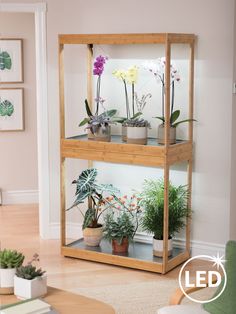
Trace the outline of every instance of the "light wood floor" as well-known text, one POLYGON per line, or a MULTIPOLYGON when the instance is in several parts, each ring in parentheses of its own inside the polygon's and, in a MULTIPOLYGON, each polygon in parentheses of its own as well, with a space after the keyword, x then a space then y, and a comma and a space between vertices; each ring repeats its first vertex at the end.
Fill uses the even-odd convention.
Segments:
MULTIPOLYGON (((60 247, 59 240, 43 240, 39 238, 38 219, 38 209, 36 205, 12 205, 10 206, 0 206, 0 234, 1 248, 10 248, 22 251, 26 256, 26 261, 31 258, 34 253, 38 253, 41 259, 40 264, 42 268, 47 270, 48 280, 49 285, 69 291, 73 291, 76 286, 81 288, 95 288, 101 286, 108 286, 129 283, 146 282, 156 280, 165 276, 166 279, 174 279, 178 277, 179 267, 164 275, 135 270, 91 262, 70 258, 65 258, 60 255, 60 247)), ((197 265, 193 264, 193 268, 197 265)))

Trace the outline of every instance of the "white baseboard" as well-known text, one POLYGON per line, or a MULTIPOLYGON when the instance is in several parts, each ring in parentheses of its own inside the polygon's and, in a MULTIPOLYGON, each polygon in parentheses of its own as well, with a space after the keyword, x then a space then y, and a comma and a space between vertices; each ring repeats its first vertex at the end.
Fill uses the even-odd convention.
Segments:
MULTIPOLYGON (((217 253, 221 254, 219 255, 224 255, 225 253, 225 245, 214 243, 192 240, 191 243, 191 255, 194 256, 201 255, 205 255, 216 256, 217 253)), ((147 235, 142 233, 137 233, 136 237, 135 235, 135 240, 145 243, 152 243, 152 236, 147 235)), ((185 243, 184 239, 174 239, 174 245, 175 247, 184 248, 185 244, 185 243)))
POLYGON ((2 191, 2 205, 17 204, 23 204, 38 203, 38 190, 18 190, 16 191, 2 191))
MULTIPOLYGON (((219 252, 220 255, 224 255, 225 251, 225 246, 220 244, 206 242, 198 241, 193 240, 192 242, 191 240, 191 255, 193 256, 202 255, 206 255, 215 256, 219 252)), ((82 225, 79 223, 75 223, 69 222, 71 223, 67 223, 67 228, 66 226, 67 234, 67 238, 76 239, 78 239, 82 237, 82 225)), ((59 223, 51 223, 50 226, 50 230, 49 235, 51 239, 59 239, 60 237, 60 227, 59 223)), ((152 243, 152 236, 147 235, 143 233, 137 233, 134 239, 139 242, 148 243, 152 243)), ((186 242, 182 239, 174 239, 174 246, 177 247, 184 248, 186 242)))

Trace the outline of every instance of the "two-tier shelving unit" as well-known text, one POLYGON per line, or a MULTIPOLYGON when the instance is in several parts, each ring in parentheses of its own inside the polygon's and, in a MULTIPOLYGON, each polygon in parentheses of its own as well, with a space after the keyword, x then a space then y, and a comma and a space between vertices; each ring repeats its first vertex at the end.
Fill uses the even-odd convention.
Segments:
POLYGON ((59 66, 60 100, 61 144, 61 249, 62 255, 82 259, 155 272, 164 274, 185 261, 190 257, 190 218, 187 219, 186 226, 186 240, 184 249, 174 249, 172 256, 168 257, 168 216, 169 212, 168 205, 168 189, 170 166, 182 162, 187 162, 187 182, 189 194, 188 205, 191 208, 192 168, 193 128, 193 122, 188 123, 188 137, 186 141, 178 141, 175 145, 170 145, 168 140, 169 136, 170 94, 170 74, 171 48, 172 44, 186 44, 189 50, 189 59, 188 118, 193 119, 194 62, 194 53, 195 35, 191 34, 156 33, 147 34, 73 34, 59 35, 59 66), (130 45, 161 44, 165 46, 165 56, 166 60, 165 77, 165 126, 165 145, 158 145, 156 139, 149 138, 146 146, 142 145, 122 143, 120 136, 113 136, 112 141, 107 143, 87 140, 87 135, 76 136, 71 138, 65 138, 65 111, 64 88, 64 45, 82 44, 87 46, 87 98, 89 103, 92 103, 92 71, 93 49, 94 45, 130 45), (65 162, 66 158, 74 158, 87 160, 90 167, 93 161, 109 162, 133 165, 138 165, 160 167, 164 170, 165 197, 164 216, 164 251, 163 258, 157 258, 152 255, 152 244, 135 242, 131 246, 127 255, 112 254, 111 246, 104 241, 99 248, 93 248, 84 246, 83 238, 66 245, 66 243, 65 170, 65 162))

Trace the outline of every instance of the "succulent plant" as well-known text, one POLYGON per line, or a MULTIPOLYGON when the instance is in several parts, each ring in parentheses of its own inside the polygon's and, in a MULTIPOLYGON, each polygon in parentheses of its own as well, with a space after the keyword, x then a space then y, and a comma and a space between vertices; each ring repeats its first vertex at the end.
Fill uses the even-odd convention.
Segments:
POLYGON ((5 249, 0 251, 0 267, 1 269, 14 268, 21 266, 24 260, 24 256, 22 253, 15 251, 17 250, 11 250, 5 249))
POLYGON ((35 262, 39 261, 39 255, 35 253, 32 259, 27 265, 18 267, 16 270, 16 276, 20 278, 28 280, 32 280, 37 277, 41 277, 46 271, 44 271, 40 268, 37 269, 36 266, 33 266, 32 263, 35 262))
POLYGON ((124 122, 123 125, 129 127, 149 127, 150 129, 150 124, 147 120, 138 118, 134 119, 129 119, 124 122))

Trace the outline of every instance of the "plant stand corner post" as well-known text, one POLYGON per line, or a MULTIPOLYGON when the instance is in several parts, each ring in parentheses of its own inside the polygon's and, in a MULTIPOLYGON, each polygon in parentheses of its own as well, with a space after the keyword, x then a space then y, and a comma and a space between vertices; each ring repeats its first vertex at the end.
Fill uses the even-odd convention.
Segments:
MULTIPOLYGON (((195 43, 194 39, 189 44, 190 48, 189 69, 189 119, 193 119, 194 97, 194 43, 195 43)), ((188 200, 187 204, 188 208, 191 208, 192 198, 192 173, 193 163, 192 156, 188 161, 187 172, 187 176, 188 196, 188 200)), ((188 256, 189 257, 190 257, 191 245, 190 241, 191 235, 191 216, 187 217, 186 226, 186 248, 188 256)), ((192 146, 193 146, 193 123, 194 122, 190 121, 188 127, 188 139, 192 146)))
POLYGON ((164 205, 163 238, 164 244, 162 272, 163 274, 167 272, 168 268, 168 249, 169 227, 169 173, 170 167, 168 157, 169 148, 170 118, 170 70, 171 48, 170 40, 168 34, 166 34, 165 51, 165 60, 166 64, 165 65, 165 142, 164 151, 165 155, 164 168, 164 205))
MULTIPOLYGON (((93 81, 93 75, 92 77, 93 71, 92 65, 93 55, 93 44, 91 43, 92 44, 87 44, 87 98, 89 106, 91 111, 93 111, 93 87, 92 89, 93 81)), ((93 166, 93 162, 92 160, 88 160, 88 168, 92 168, 93 166)))
POLYGON ((62 153, 62 142, 65 138, 65 110, 64 87, 64 45, 60 36, 60 34, 58 38, 59 44, 59 90, 60 112, 60 156, 61 160, 60 173, 60 191, 61 213, 60 217, 61 227, 61 246, 64 246, 66 243, 66 215, 65 208, 66 210, 65 191, 65 158, 62 153))

